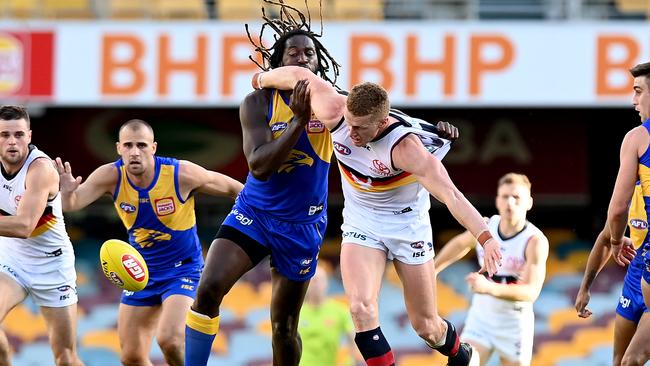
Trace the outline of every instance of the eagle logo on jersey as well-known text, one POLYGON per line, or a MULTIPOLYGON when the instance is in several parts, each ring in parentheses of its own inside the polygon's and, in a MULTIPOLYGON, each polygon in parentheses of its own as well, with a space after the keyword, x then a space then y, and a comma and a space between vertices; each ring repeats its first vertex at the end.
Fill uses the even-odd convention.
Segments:
POLYGON ((135 241, 141 248, 152 247, 156 242, 167 241, 171 240, 171 234, 149 229, 142 228, 134 229, 133 236, 135 241))
POLYGON ((278 170, 280 172, 290 173, 295 167, 300 166, 311 166, 314 164, 314 160, 307 154, 301 151, 293 149, 289 154, 287 160, 282 164, 278 170))

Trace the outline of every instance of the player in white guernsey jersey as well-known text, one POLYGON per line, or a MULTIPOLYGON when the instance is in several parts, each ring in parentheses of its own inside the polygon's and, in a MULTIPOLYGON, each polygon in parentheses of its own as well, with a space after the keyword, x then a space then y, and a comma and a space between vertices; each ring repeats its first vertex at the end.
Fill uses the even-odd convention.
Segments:
POLYGON ((334 148, 341 172, 345 202, 341 262, 342 277, 356 331, 355 342, 368 365, 389 366, 395 363, 391 349, 379 326, 378 311, 378 297, 387 259, 394 259, 393 263, 403 284, 407 313, 414 329, 427 345, 448 357, 449 365, 470 365, 472 352, 470 345, 460 343, 454 325, 438 316, 436 301, 436 281, 434 272, 432 235, 428 213, 430 193, 444 203, 458 221, 477 237, 486 250, 486 270, 491 274, 495 273, 500 261, 499 245, 492 237, 482 217, 454 185, 437 155, 443 156, 449 143, 421 125, 425 122, 391 111, 386 91, 377 84, 365 83, 355 86, 347 97, 337 93, 333 86, 316 77, 306 69, 298 67, 283 67, 253 76, 253 86, 290 89, 304 85, 310 87, 312 112, 332 133, 334 148))
MULTIPOLYGON (((46 322, 56 365, 83 365, 76 353, 76 278, 73 248, 65 229, 59 193, 59 178, 51 159, 32 145, 29 115, 22 106, 1 106, 0 111, 0 161, 1 165, 0 184, 0 319, 4 319, 8 312, 23 301, 29 294, 40 308, 46 322)), ((4 333, 0 330, 0 365, 10 365, 10 347, 4 333)))
MULTIPOLYGON (((478 273, 470 273, 465 279, 474 293, 461 338, 471 344, 480 353, 480 364, 485 365, 493 352, 499 356, 501 366, 521 366, 530 364, 532 357, 534 329, 533 303, 539 295, 544 281, 549 247, 547 239, 541 231, 526 219, 527 211, 532 208, 531 185, 527 177, 521 174, 508 173, 499 180, 496 201, 496 206, 499 213, 487 220, 490 231, 500 244, 502 251, 502 265, 494 276, 486 277, 478 273)), ((455 237, 445 245, 435 259, 436 266, 438 273, 468 253, 471 248, 476 247, 479 264, 483 266, 484 252, 470 233, 466 232, 455 237)))

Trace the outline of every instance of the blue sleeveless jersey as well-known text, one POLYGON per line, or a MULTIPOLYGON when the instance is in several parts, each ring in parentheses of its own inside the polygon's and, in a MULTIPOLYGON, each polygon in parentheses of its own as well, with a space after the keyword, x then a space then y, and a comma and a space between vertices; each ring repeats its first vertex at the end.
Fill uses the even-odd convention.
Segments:
POLYGON ((130 244, 136 248, 143 256, 152 277, 158 276, 162 278, 169 269, 178 267, 183 263, 194 262, 202 266, 203 260, 201 247, 196 228, 196 221, 194 207, 194 199, 191 195, 186 201, 180 196, 178 172, 180 163, 175 159, 155 156, 155 176, 149 187, 143 188, 138 187, 131 182, 126 173, 126 168, 121 159, 114 163, 118 171, 118 179, 113 198, 115 209, 127 230, 130 244))
MULTIPOLYGON (((325 214, 327 207, 328 174, 333 147, 330 133, 320 121, 313 120, 308 123, 297 142, 280 168, 265 181, 258 180, 249 172, 244 188, 240 194, 239 199, 245 204, 280 220, 298 223, 310 223, 318 221, 325 214)), ((289 100, 277 90, 273 90, 267 116, 267 122, 275 140, 283 134, 293 118, 293 113, 289 107, 289 100)))

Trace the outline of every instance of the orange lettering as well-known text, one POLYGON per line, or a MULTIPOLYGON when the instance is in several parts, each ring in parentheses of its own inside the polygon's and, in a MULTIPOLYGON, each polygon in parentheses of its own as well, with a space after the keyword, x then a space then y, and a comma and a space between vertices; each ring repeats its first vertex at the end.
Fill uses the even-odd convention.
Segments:
POLYGON ((623 72, 627 75, 629 69, 633 67, 639 55, 639 47, 635 40, 626 36, 600 36, 597 40, 597 49, 596 84, 596 91, 597 95, 624 95, 630 92, 633 84, 632 78, 628 77, 624 80, 628 81, 620 85, 614 85, 610 82, 608 77, 613 72, 623 72), (626 52, 626 57, 622 60, 616 61, 611 59, 611 48, 616 46, 624 48, 626 52))
POLYGON ((374 69, 381 75, 381 79, 378 83, 382 85, 388 92, 392 88, 393 82, 393 77, 388 62, 392 55, 392 48, 390 43, 385 37, 377 36, 351 36, 350 41, 350 85, 356 85, 363 80, 362 75, 364 71, 374 69), (379 52, 379 56, 373 60, 368 60, 363 57, 364 49, 369 46, 374 46, 378 48, 379 52))
POLYGON ((489 35, 485 36, 472 36, 470 40, 470 66, 469 95, 476 96, 481 93, 480 83, 482 76, 485 72, 491 72, 503 70, 513 62, 514 58, 514 49, 512 44, 506 37, 497 35, 489 35), (501 51, 501 56, 499 59, 490 61, 485 59, 482 51, 487 46, 491 46, 498 47, 501 51))
POLYGON ((446 35, 444 39, 444 52, 441 61, 421 61, 418 56, 417 48, 418 44, 418 38, 414 35, 407 35, 407 42, 406 69, 406 95, 415 95, 417 92, 416 88, 417 84, 418 74, 423 71, 440 72, 443 78, 443 89, 445 96, 451 96, 454 92, 454 75, 455 53, 455 39, 450 35, 446 35))
MULTIPOLYGON (((253 72, 258 70, 258 66, 253 62, 247 59, 245 62, 241 62, 233 58, 237 53, 235 51, 238 46, 245 46, 253 51, 251 44, 246 36, 230 36, 226 35, 223 39, 223 48, 221 54, 223 58, 222 69, 222 90, 224 96, 231 96, 233 93, 233 89, 235 74, 243 72, 252 74, 253 72)), ((258 62, 262 63, 259 57, 257 57, 258 62)))
POLYGON ((169 79, 174 72, 186 72, 194 75, 196 79, 195 88, 195 92, 197 96, 205 95, 207 91, 207 56, 206 52, 207 41, 206 36, 202 34, 197 36, 196 53, 196 57, 192 60, 182 61, 172 60, 170 53, 170 44, 169 35, 164 34, 159 37, 159 46, 158 55, 159 59, 158 82, 158 94, 165 97, 169 92, 169 79))
POLYGON ((138 92, 143 88, 145 81, 145 75, 140 66, 140 61, 143 57, 145 48, 143 42, 136 37, 127 35, 105 35, 102 41, 102 56, 101 89, 102 94, 107 95, 113 95, 132 94, 138 92), (116 82, 115 74, 121 71, 130 73, 132 77, 130 84, 116 82), (122 60, 118 60, 114 51, 119 47, 128 47, 131 53, 130 57, 122 60))

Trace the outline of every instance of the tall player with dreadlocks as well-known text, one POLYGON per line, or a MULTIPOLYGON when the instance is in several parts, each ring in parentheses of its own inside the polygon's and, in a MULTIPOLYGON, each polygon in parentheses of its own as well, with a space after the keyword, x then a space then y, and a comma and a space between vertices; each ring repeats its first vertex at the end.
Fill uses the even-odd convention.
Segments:
MULTIPOLYGON (((195 301, 187 316, 185 366, 206 365, 211 346, 219 328, 219 306, 235 282, 267 256, 271 257, 272 296, 271 305, 273 364, 285 366, 298 365, 301 354, 301 341, 297 330, 299 315, 309 280, 315 272, 319 251, 326 225, 327 179, 333 147, 331 135, 321 122, 312 119, 309 91, 306 84, 302 83, 289 92, 271 89, 254 91, 245 98, 240 107, 244 151, 250 170, 245 186, 230 213, 225 219, 208 252, 206 265, 199 284, 195 301)), ((260 43, 256 44, 248 34, 256 49, 263 57, 264 63, 261 67, 265 70, 287 65, 305 67, 333 84, 336 79, 338 65, 317 39, 318 35, 311 31, 310 18, 285 4, 264 0, 280 7, 280 18, 272 19, 263 12, 264 24, 260 33, 260 43), (262 34, 268 26, 277 33, 274 45, 270 49, 262 46, 262 34), (333 80, 326 75, 331 66, 334 72, 333 80)))

